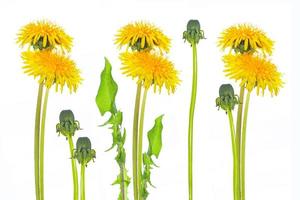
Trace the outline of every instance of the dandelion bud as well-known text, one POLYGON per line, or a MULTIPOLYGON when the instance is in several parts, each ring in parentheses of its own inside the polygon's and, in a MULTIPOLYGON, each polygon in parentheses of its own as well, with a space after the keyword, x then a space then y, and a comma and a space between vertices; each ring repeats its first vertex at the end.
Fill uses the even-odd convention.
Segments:
POLYGON ((240 103, 239 102, 238 96, 234 94, 234 90, 231 84, 222 84, 219 89, 219 96, 216 100, 216 106, 220 108, 220 107, 227 112, 229 110, 233 110, 236 104, 240 103))
POLYGON ((203 30, 201 30, 201 28, 200 24, 198 20, 189 20, 188 24, 187 25, 187 29, 183 34, 183 38, 186 42, 186 40, 191 44, 195 43, 196 44, 198 43, 200 39, 205 39, 203 30))
POLYGON ((75 157, 81 165, 83 162, 86 166, 87 165, 89 161, 93 160, 96 156, 96 153, 94 149, 91 149, 91 142, 89 138, 87 137, 79 137, 76 143, 76 147, 74 155, 74 159, 75 157))
POLYGON ((69 136, 73 136, 75 133, 75 131, 80 129, 80 126, 78 121, 76 121, 73 112, 70 110, 64 110, 60 112, 59 121, 60 121, 56 126, 56 131, 61 134, 67 137, 69 136))

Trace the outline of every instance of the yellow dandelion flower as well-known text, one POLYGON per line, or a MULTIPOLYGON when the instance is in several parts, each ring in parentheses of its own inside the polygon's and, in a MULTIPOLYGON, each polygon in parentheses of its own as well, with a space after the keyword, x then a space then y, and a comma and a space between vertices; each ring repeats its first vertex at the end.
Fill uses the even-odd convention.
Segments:
POLYGON ((34 76, 34 78, 39 77, 39 83, 44 83, 47 88, 49 88, 55 84, 56 86, 56 90, 58 90, 59 85, 62 92, 65 83, 71 92, 77 90, 78 86, 81 82, 80 71, 75 65, 74 61, 63 55, 59 54, 49 51, 43 50, 45 51, 36 51, 32 52, 30 51, 26 51, 22 53, 22 59, 24 60, 24 64, 23 68, 25 73, 31 76, 34 76))
POLYGON ((262 90, 262 96, 267 87, 270 92, 273 97, 273 94, 277 95, 279 91, 283 84, 281 77, 281 73, 277 71, 277 67, 272 63, 268 60, 260 57, 248 54, 243 54, 233 55, 229 54, 224 56, 223 60, 225 64, 225 68, 224 72, 228 77, 240 82, 241 86, 245 85, 248 91, 252 91, 256 86, 257 96, 262 90))
POLYGON ((262 30, 249 24, 237 24, 239 25, 232 26, 227 29, 221 33, 221 37, 219 38, 218 45, 224 50, 227 48, 233 49, 237 52, 243 53, 246 52, 257 51, 259 50, 265 54, 265 53, 272 54, 273 46, 273 41, 269 38, 266 35, 262 30))
POLYGON ((135 22, 137 23, 132 23, 125 26, 119 30, 116 36, 115 44, 119 45, 119 47, 125 46, 129 47, 133 50, 150 50, 156 48, 168 52, 170 48, 170 39, 165 35, 163 33, 160 29, 151 24, 143 22, 135 22))
POLYGON ((66 49, 64 50, 70 51, 72 46, 72 38, 68 35, 66 34, 62 28, 57 25, 47 21, 36 21, 38 22, 33 22, 26 25, 19 31, 17 41, 21 46, 22 47, 26 45, 32 46, 35 49, 40 49, 38 50, 46 49, 50 48, 50 49, 59 47, 63 50, 66 49))
POLYGON ((140 83, 147 89, 152 85, 154 85, 154 92, 156 92, 156 88, 159 87, 159 93, 164 85, 169 94, 170 93, 175 91, 176 87, 180 82, 178 75, 178 71, 174 67, 172 62, 162 56, 156 54, 152 54, 147 52, 125 52, 120 55, 120 58, 123 65, 121 69, 125 75, 130 76, 134 79, 137 78, 137 82, 140 83))

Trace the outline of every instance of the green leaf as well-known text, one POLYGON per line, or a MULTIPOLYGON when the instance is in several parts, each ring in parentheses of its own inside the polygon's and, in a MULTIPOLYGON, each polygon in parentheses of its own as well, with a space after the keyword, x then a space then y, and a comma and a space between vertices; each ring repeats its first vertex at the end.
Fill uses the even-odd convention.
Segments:
POLYGON ((155 123, 153 127, 148 133, 149 149, 150 155, 152 154, 156 156, 157 159, 159 155, 162 147, 162 137, 161 135, 163 127, 162 121, 163 115, 161 115, 155 119, 155 123))
POLYGON ((111 74, 112 67, 110 63, 106 57, 105 60, 105 66, 101 74, 101 80, 100 84, 96 98, 96 103, 101 114, 102 115, 109 111, 110 113, 114 113, 116 112, 115 103, 115 98, 117 93, 118 87, 111 74))

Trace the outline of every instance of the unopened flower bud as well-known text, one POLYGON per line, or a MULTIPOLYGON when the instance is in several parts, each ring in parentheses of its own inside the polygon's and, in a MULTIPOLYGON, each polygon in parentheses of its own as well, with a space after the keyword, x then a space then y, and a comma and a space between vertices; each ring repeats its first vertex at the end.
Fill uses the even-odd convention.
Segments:
POLYGON ((64 110, 60 112, 59 121, 60 121, 56 126, 56 131, 61 134, 67 137, 69 136, 73 136, 75 133, 75 131, 80 129, 80 125, 78 121, 76 120, 75 119, 73 112, 70 110, 64 110))
POLYGON ((200 24, 198 20, 189 20, 188 24, 187 25, 187 29, 183 34, 183 38, 186 42, 187 41, 192 45, 193 43, 197 44, 198 43, 200 39, 205 39, 204 34, 204 32, 201 28, 200 24))
POLYGON ((74 155, 74 159, 75 157, 79 163, 82 164, 82 163, 86 165, 87 165, 89 161, 93 160, 96 156, 96 153, 94 149, 91 149, 91 142, 89 138, 87 137, 79 137, 76 143, 76 147, 74 155))
POLYGON ((233 110, 235 106, 235 105, 239 103, 239 99, 237 95, 234 94, 234 90, 231 84, 222 84, 219 89, 219 96, 216 100, 216 106, 220 108, 220 107, 227 112, 229 110, 233 110))

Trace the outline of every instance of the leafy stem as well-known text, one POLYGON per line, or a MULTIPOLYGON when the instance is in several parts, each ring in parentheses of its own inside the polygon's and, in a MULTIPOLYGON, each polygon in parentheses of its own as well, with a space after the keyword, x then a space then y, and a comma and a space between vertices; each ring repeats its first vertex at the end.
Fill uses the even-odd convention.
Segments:
POLYGON ((111 115, 110 119, 102 125, 110 125, 110 129, 112 129, 112 134, 113 142, 111 147, 106 151, 108 151, 116 147, 117 153, 115 159, 119 166, 120 172, 116 179, 113 183, 113 185, 118 184, 120 185, 120 191, 119 195, 118 200, 127 200, 127 188, 130 183, 130 179, 127 173, 126 165, 126 152, 124 146, 126 139, 126 130, 122 131, 121 132, 123 116, 122 112, 118 110, 115 104, 115 98, 117 93, 118 87, 112 76, 111 71, 112 67, 108 60, 105 57, 105 66, 101 74, 101 80, 100 84, 96 98, 96 103, 102 116, 108 111, 111 115))
POLYGON ((162 138, 161 133, 162 135, 163 126, 162 122, 163 114, 155 119, 155 123, 153 127, 149 132, 148 130, 148 140, 149 144, 147 153, 143 153, 143 165, 144 165, 141 182, 141 200, 145 200, 148 196, 149 193, 147 189, 148 185, 148 184, 154 187, 152 183, 151 182, 151 171, 154 166, 158 166, 153 162, 152 158, 154 155, 157 159, 158 158, 162 147, 162 138))

